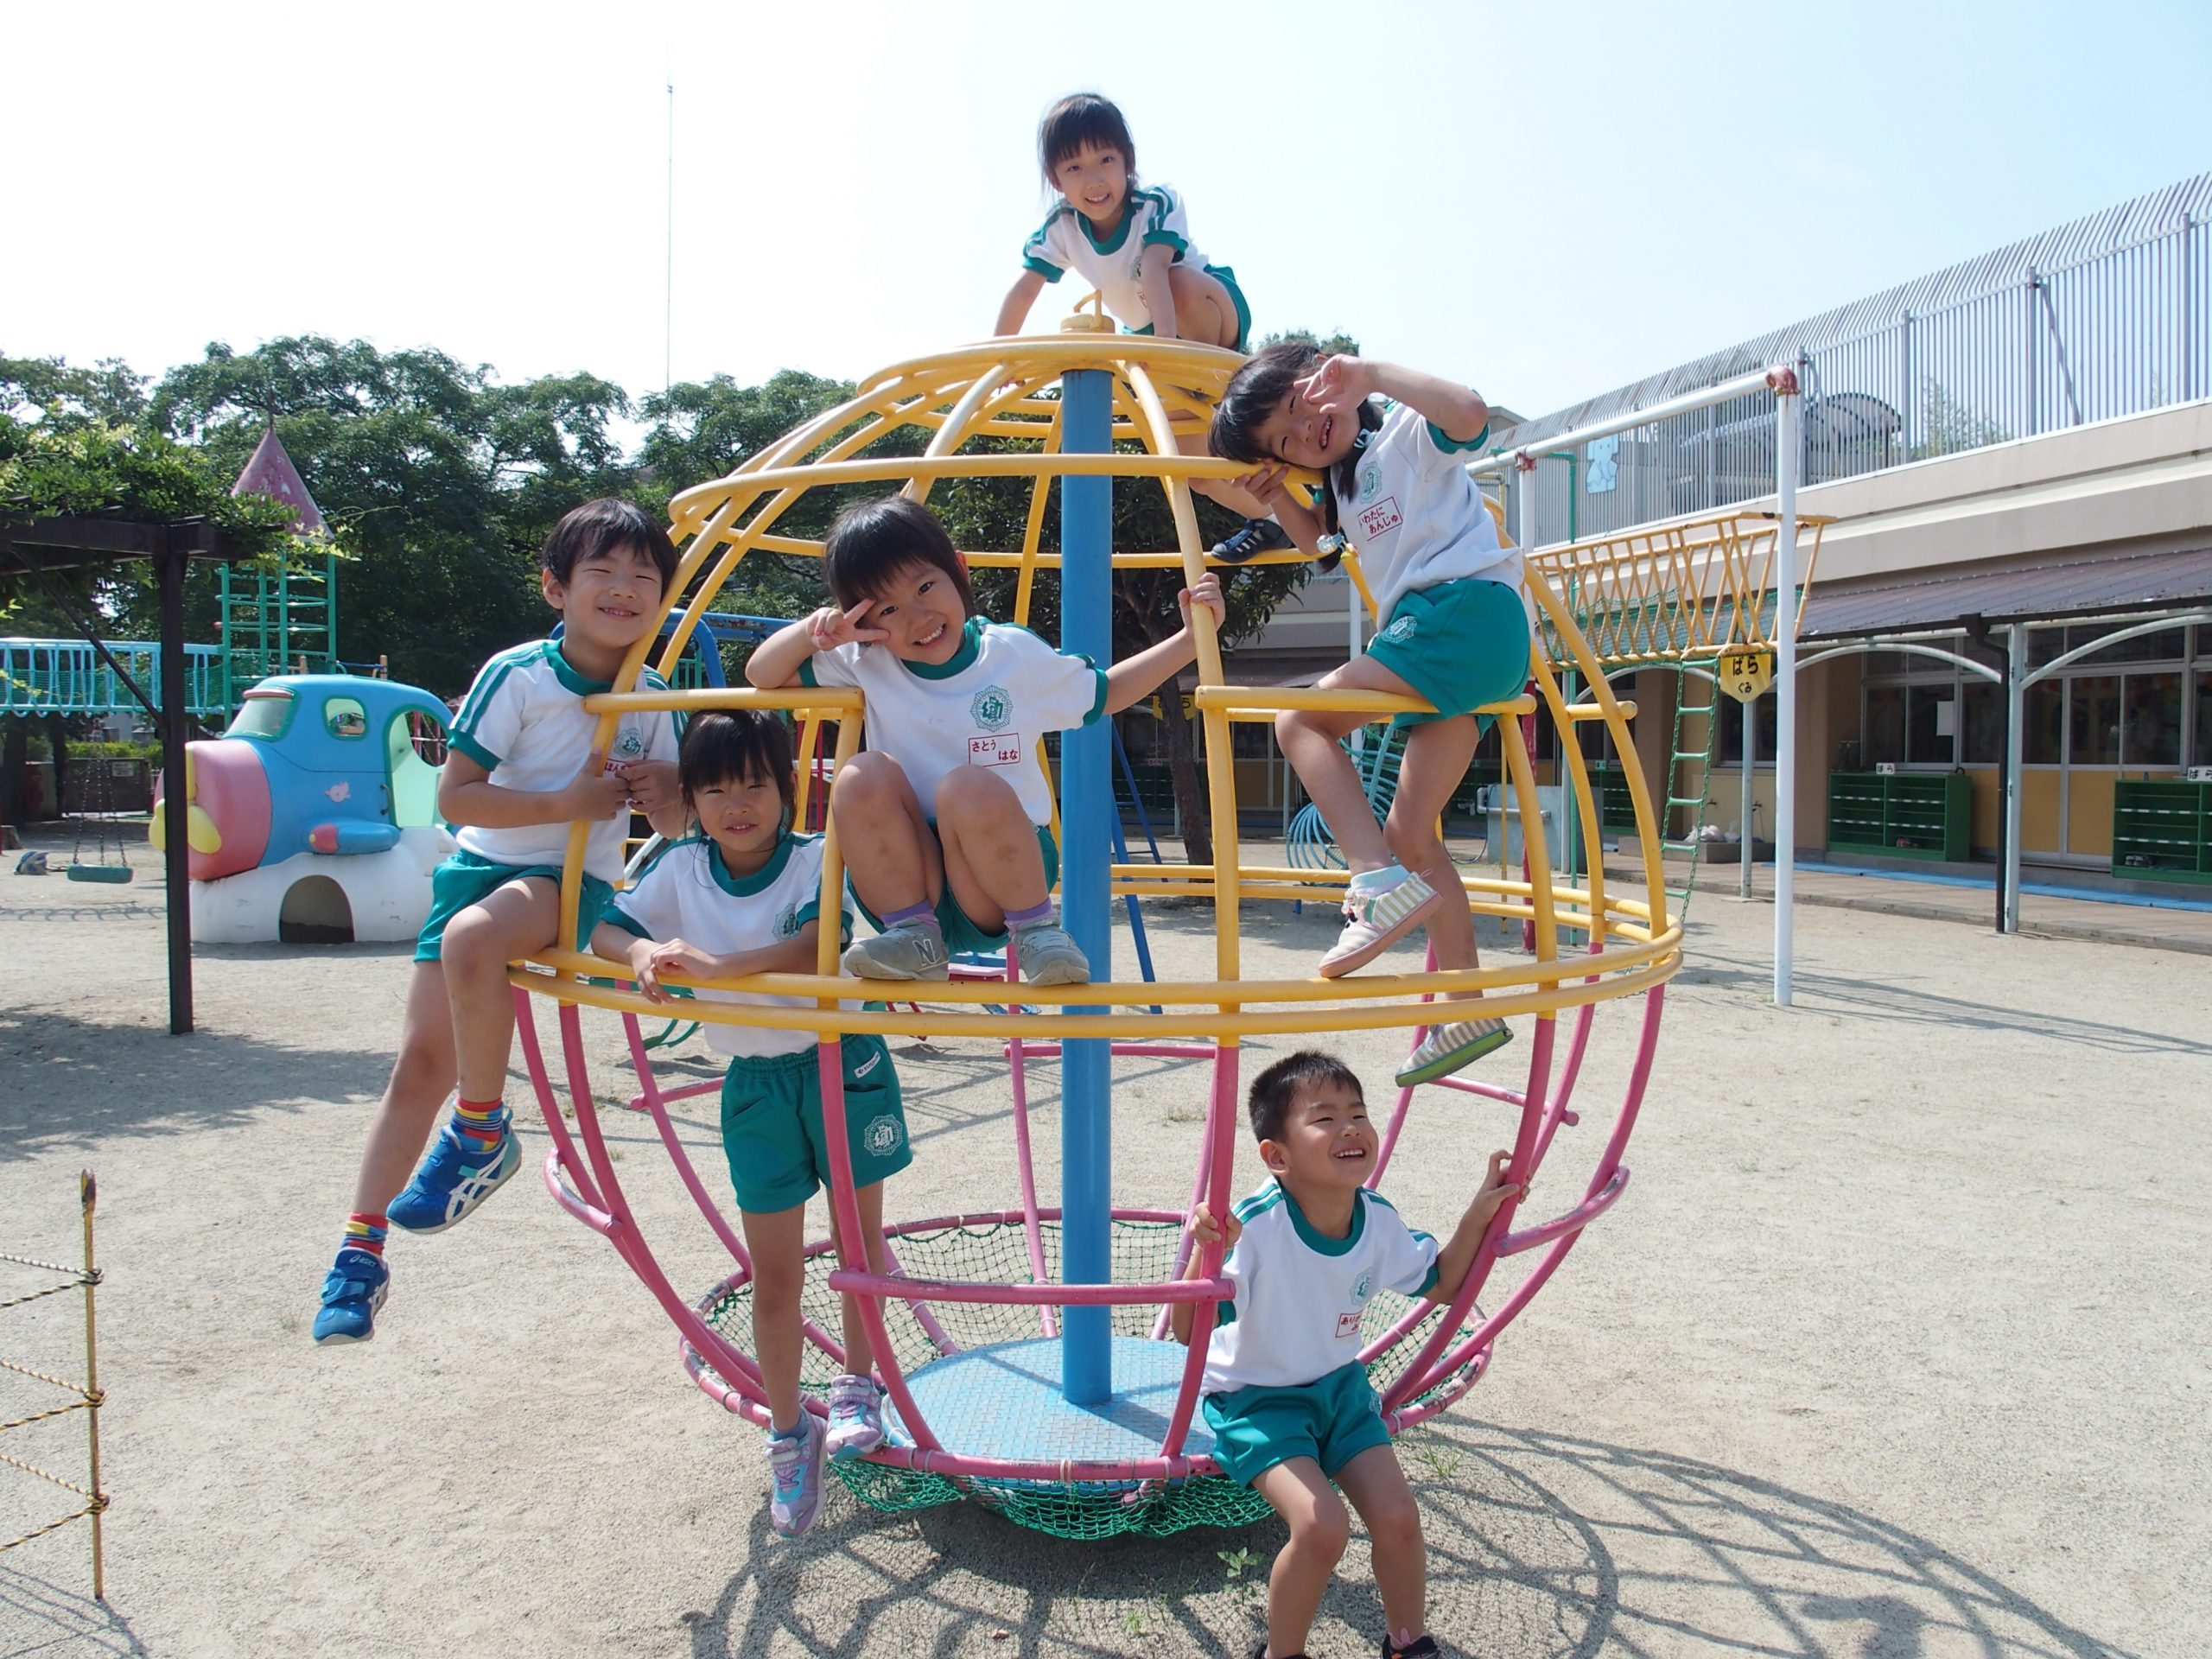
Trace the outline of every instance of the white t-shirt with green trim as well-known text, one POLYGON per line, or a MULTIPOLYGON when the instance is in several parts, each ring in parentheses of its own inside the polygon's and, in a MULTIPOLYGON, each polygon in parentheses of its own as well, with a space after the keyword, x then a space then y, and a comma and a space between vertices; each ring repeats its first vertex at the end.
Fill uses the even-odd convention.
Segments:
POLYGON ((1488 430, 1465 442, 1451 440, 1409 404, 1386 401, 1382 426, 1370 435, 1356 466, 1351 493, 1335 492, 1340 529, 1356 548, 1383 622, 1406 592, 1453 580, 1480 577, 1522 588, 1523 569, 1521 550, 1503 547, 1494 522, 1465 467, 1477 454, 1488 430))
POLYGON ((852 642, 813 656, 800 665, 800 681, 810 687, 857 687, 864 695, 867 747, 897 760, 907 775, 927 819, 935 822, 937 787, 954 770, 969 764, 1000 771, 1012 786, 1033 824, 1050 825, 1053 802, 1041 760, 1043 734, 1089 725, 1104 712, 1108 678, 1086 656, 1058 651, 1024 627, 969 618, 955 655, 942 665, 903 661, 879 645, 852 642))
POLYGON ((1358 1192, 1347 1237, 1330 1239, 1313 1230, 1287 1191, 1272 1179, 1235 1207, 1243 1230, 1222 1270, 1234 1287, 1233 1298, 1220 1303, 1206 1357, 1202 1389, 1206 1392, 1303 1386, 1357 1359, 1362 1344, 1362 1320, 1370 1296, 1380 1288, 1419 1296, 1436 1283, 1439 1247, 1433 1236, 1408 1227, 1386 1198, 1363 1188, 1358 1192))
MULTIPOLYGON (((823 844, 819 836, 785 834, 766 865, 747 877, 731 876, 712 842, 699 836, 669 845, 632 888, 618 895, 602 919, 619 929, 659 943, 680 938, 714 956, 762 949, 792 937, 820 916, 823 844)), ((749 1027, 707 1022, 703 1027, 711 1047, 732 1056, 761 1057, 801 1052, 815 1046, 817 1036, 810 1031, 749 1027)), ((698 998, 717 1001, 812 1007, 812 999, 701 990, 698 998)), ((849 942, 851 912, 840 895, 840 944, 849 942)))
MULTIPOLYGON (((581 675, 562 654, 557 641, 544 639, 495 654, 480 670, 453 722, 451 745, 488 770, 492 784, 522 791, 551 791, 568 786, 588 760, 600 717, 584 710, 583 697, 611 690, 611 684, 581 675)), ((567 854, 569 824, 554 823, 512 827, 455 826, 454 838, 460 849, 493 861, 518 867, 562 864, 567 854)), ((667 711, 631 712, 620 716, 605 764, 677 760, 679 733, 674 717, 667 711)), ((590 825, 584 861, 585 872, 611 884, 621 876, 626 813, 590 825)), ((648 669, 639 678, 639 690, 666 690, 665 682, 648 669)))
POLYGON ((1063 199, 1023 248, 1023 267, 1056 283, 1071 268, 1100 291, 1108 311, 1133 331, 1148 328, 1153 321, 1139 286, 1143 249, 1157 245, 1169 247, 1172 264, 1188 264, 1206 270, 1208 262, 1191 241, 1184 204, 1180 195, 1167 185, 1131 187, 1125 200, 1122 223, 1115 236, 1102 240, 1082 212, 1063 199))

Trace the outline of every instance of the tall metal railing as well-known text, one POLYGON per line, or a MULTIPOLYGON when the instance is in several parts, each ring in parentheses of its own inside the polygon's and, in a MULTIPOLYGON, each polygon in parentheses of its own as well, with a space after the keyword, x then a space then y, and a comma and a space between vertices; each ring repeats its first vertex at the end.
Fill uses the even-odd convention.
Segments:
MULTIPOLYGON (((2212 396, 2212 219, 2184 211, 2177 221, 2120 245, 2051 264, 1986 273, 1986 287, 1832 340, 1815 324, 1802 325, 1779 361, 1795 361, 1804 393, 1797 476, 1806 486, 2212 396)), ((1522 524, 1520 492, 1534 490, 1537 546, 1576 540, 1658 519, 1714 510, 1771 494, 1775 486, 1775 402, 1757 392, 1630 428, 1600 440, 1567 445, 1544 435, 1592 422, 1552 416, 1501 435, 1501 448, 1526 449, 1538 466, 1505 480, 1510 522, 1522 524)), ((1961 284, 1929 279, 1937 293, 1955 292, 1961 284)))

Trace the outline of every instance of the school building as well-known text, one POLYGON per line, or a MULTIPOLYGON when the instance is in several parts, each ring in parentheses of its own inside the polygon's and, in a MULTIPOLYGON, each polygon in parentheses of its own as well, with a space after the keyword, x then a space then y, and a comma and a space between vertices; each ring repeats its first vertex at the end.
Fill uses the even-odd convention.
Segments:
MULTIPOLYGON (((2019 848, 2024 863, 2158 892, 2212 879, 2212 173, 1497 432, 1495 447, 1535 461, 1505 486, 1508 524, 1519 526, 1522 490, 1534 489, 1538 548, 1663 521, 1773 506, 1776 415, 1771 397, 1745 398, 1563 450, 1552 440, 1764 366, 1795 365, 1802 389, 1797 509, 1827 519, 1801 627, 1796 819, 1801 855, 1878 868, 1986 861, 1999 854, 2010 707, 2018 708, 2019 848)), ((1633 668, 1615 683, 1639 703, 1637 760, 1656 797, 1669 794, 1669 726, 1683 748, 1710 736, 1710 823, 1736 830, 1744 720, 1695 669, 1633 668), (1672 719, 1677 704, 1717 705, 1717 732, 1672 719)), ((1284 678, 1344 658, 1342 579, 1310 582, 1268 632, 1238 652, 1240 677, 1284 678)), ((1757 833, 1772 824, 1776 698, 1751 704, 1757 833)))

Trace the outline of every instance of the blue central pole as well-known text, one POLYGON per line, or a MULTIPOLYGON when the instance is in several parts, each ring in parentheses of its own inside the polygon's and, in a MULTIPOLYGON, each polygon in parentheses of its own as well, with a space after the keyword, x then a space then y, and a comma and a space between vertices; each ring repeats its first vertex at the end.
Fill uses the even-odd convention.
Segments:
MULTIPOLYGON (((1068 1040, 1062 1058, 1062 1269, 1068 1283, 1106 1283, 1111 1279, 1109 1047, 1106 1039, 1068 1040)), ((1114 808, 1111 786, 1111 728, 1103 718, 1087 728, 1061 734, 1062 922, 1088 957, 1096 980, 1110 978, 1109 826, 1114 808)), ((1111 617, 1112 485, 1107 476, 1062 476, 1061 646, 1105 666, 1112 661, 1111 617)), ((1092 1306, 1066 1308, 1063 1325, 1062 1394, 1071 1405, 1100 1405, 1112 1397, 1109 1308, 1092 1306)), ((1062 384, 1063 452, 1102 454, 1111 448, 1111 384, 1106 372, 1082 369, 1065 374, 1062 384)), ((1091 1007, 1078 1012, 1103 1018, 1109 1010, 1091 1007)))

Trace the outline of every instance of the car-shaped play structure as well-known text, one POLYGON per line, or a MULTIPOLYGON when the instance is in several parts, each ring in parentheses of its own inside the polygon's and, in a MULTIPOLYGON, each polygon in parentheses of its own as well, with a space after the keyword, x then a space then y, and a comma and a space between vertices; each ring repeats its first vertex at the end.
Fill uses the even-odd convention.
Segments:
MULTIPOLYGON (((346 675, 273 677, 251 688, 222 738, 190 743, 186 750, 193 939, 197 943, 397 941, 415 938, 429 912, 431 874, 454 844, 435 809, 449 711, 429 692, 387 680, 346 675)), ((157 803, 152 825, 160 847, 163 820, 157 803)))

